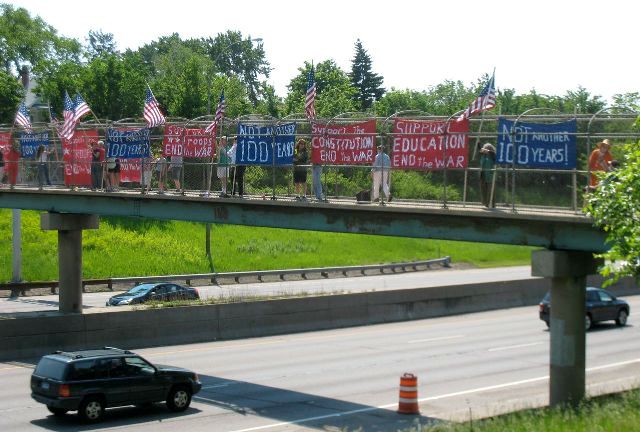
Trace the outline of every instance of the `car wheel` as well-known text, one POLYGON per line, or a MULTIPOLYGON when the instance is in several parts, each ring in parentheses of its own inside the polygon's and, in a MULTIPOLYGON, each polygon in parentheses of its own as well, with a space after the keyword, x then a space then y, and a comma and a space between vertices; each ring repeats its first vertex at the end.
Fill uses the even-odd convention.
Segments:
POLYGON ((65 415, 68 411, 68 410, 47 405, 47 409, 53 414, 56 416, 61 416, 65 415))
POLYGON ((101 421, 104 416, 105 407, 104 402, 102 398, 96 396, 92 396, 84 399, 80 405, 78 412, 79 416, 85 421, 91 423, 95 423, 101 421))
POLYGON ((593 323, 592 322, 591 316, 588 313, 585 317, 585 330, 587 330, 591 329, 593 323))
POLYGON ((186 387, 182 386, 178 386, 171 389, 169 393, 167 398, 166 403, 168 407, 171 411, 178 412, 186 410, 189 406, 191 401, 191 391, 186 387))
POLYGON ((615 321, 618 326, 625 326, 627 322, 628 314, 626 310, 622 309, 618 311, 618 313, 617 317, 615 321))

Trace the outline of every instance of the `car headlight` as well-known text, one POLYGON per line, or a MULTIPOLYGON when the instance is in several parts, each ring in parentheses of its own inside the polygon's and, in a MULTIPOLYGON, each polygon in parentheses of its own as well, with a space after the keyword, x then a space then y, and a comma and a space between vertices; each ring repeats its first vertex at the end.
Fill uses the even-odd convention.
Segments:
POLYGON ((125 305, 131 303, 131 302, 133 299, 134 298, 130 298, 126 299, 120 300, 119 305, 125 305))

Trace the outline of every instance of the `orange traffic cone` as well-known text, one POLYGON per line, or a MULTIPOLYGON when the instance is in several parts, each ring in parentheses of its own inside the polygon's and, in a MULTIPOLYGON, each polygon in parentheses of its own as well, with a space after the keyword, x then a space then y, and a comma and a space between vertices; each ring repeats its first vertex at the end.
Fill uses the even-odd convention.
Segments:
POLYGON ((414 374, 406 373, 400 377, 400 385, 399 398, 398 413, 405 414, 420 414, 418 404, 417 378, 414 374))

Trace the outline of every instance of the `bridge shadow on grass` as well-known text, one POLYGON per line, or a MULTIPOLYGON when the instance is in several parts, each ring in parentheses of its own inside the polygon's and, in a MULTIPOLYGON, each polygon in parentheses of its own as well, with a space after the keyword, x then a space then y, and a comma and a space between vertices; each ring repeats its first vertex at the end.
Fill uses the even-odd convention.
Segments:
POLYGON ((241 381, 229 380, 219 377, 199 375, 204 388, 193 397, 191 407, 183 413, 173 413, 160 403, 147 408, 127 407, 108 409, 104 421, 96 425, 83 424, 74 412, 60 417, 51 416, 44 406, 38 407, 44 418, 31 421, 31 425, 54 431, 89 431, 107 428, 122 428, 134 430, 147 428, 155 422, 160 430, 170 430, 160 425, 172 424, 174 428, 180 425, 194 431, 215 431, 282 430, 293 430, 297 427, 322 431, 351 431, 384 432, 412 429, 420 431, 419 425, 424 426, 434 424, 440 420, 420 415, 405 415, 396 413, 397 405, 381 408, 298 391, 241 381), (191 420, 195 423, 186 423, 191 420))

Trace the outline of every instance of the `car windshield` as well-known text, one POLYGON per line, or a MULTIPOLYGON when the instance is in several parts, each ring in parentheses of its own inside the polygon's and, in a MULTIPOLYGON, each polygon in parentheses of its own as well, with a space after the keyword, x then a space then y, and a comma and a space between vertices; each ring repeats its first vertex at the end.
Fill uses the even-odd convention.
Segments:
POLYGON ((134 287, 123 294, 127 295, 138 295, 143 294, 156 286, 153 284, 144 284, 134 287))

